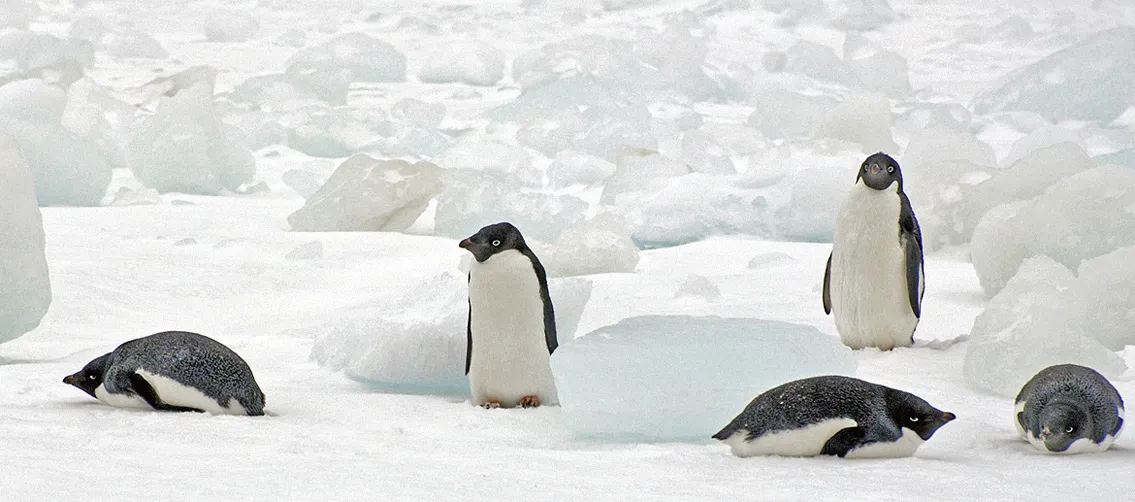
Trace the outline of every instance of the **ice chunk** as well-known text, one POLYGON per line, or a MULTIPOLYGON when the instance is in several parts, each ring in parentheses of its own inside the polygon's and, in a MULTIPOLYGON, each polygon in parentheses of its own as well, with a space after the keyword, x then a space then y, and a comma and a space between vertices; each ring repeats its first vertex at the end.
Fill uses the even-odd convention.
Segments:
POLYGON ((840 201, 844 200, 855 179, 855 164, 852 168, 840 167, 816 167, 800 170, 790 175, 784 183, 792 188, 789 203, 776 211, 776 218, 780 235, 789 240, 808 242, 832 242, 834 235, 834 228, 840 201))
MULTIPOLYGON (((341 321, 334 324, 311 328, 317 336, 311 355, 312 359, 333 370, 342 370, 351 378, 369 383, 385 390, 397 392, 460 395, 468 395, 468 382, 464 374, 468 313, 466 276, 446 272, 408 290, 405 295, 389 300, 361 305, 341 321)), ((583 279, 550 279, 549 292, 556 314, 557 332, 561 346, 571 341, 591 291, 591 282, 583 279)))
POLYGON ((756 93, 754 100, 755 109, 748 119, 748 124, 760 130, 765 137, 771 139, 805 137, 811 136, 830 109, 834 108, 839 103, 834 98, 823 96, 810 96, 791 92, 779 87, 768 87, 756 93))
POLYGON ((1118 151, 1107 154, 1099 155, 1092 158, 1097 165, 1113 164, 1135 169, 1135 148, 1129 148, 1127 149, 1118 151))
POLYGON ((599 2, 604 9, 608 11, 614 11, 625 10, 650 5, 657 3, 660 0, 601 0, 599 2))
POLYGON ((721 294, 719 288, 707 277, 691 273, 675 292, 674 299, 692 297, 712 302, 720 298, 721 294))
POLYGON ((620 158, 617 163, 614 175, 608 179, 601 196, 601 201, 605 203, 611 203, 615 201, 617 196, 641 190, 645 188, 648 182, 655 179, 664 179, 684 175, 691 172, 690 168, 684 164, 664 156, 643 151, 646 155, 627 154, 620 158))
POLYGON ((81 67, 90 66, 94 60, 94 47, 92 43, 85 40, 71 39, 62 39, 48 34, 19 31, 0 36, 0 59, 13 59, 21 70, 30 70, 55 67, 67 63, 76 64, 81 67))
POLYGON ((551 188, 563 188, 574 185, 593 185, 601 182, 614 175, 616 168, 614 164, 604 159, 590 155, 580 153, 570 150, 560 150, 556 155, 547 172, 551 188))
POLYGON ((34 78, 0 86, 0 133, 6 134, 18 143, 34 177, 37 197, 41 206, 67 205, 74 206, 98 206, 105 195, 111 179, 111 166, 93 146, 64 128, 61 122, 66 103, 66 96, 61 89, 34 78))
POLYGON ((526 238, 546 242, 556 242, 563 231, 583 220, 583 214, 589 206, 587 202, 569 195, 557 195, 532 191, 524 188, 522 183, 509 175, 491 170, 447 169, 442 173, 447 189, 438 197, 435 219, 435 232, 440 235, 456 238, 464 238, 472 234, 485 225, 501 221, 510 221, 522 231, 526 238))
POLYGON ((68 88, 66 105, 62 117, 62 123, 65 128, 92 144, 112 167, 126 167, 124 149, 129 129, 135 126, 135 107, 117 98, 89 78, 84 77, 75 82, 68 88))
POLYGON ((283 173, 282 177, 282 181, 290 188, 306 199, 310 198, 324 184, 317 175, 308 171, 293 169, 283 173))
POLYGON ((828 110, 816 131, 817 136, 843 140, 860 144, 864 153, 873 153, 881 151, 895 151, 898 147, 891 136, 891 112, 889 102, 885 96, 876 92, 866 92, 850 95, 832 109, 828 110))
POLYGON ((894 125, 901 130, 943 129, 961 131, 968 131, 972 120, 972 115, 966 107, 957 103, 918 103, 899 114, 894 125))
POLYGON ((313 71, 322 72, 344 70, 348 72, 350 81, 359 82, 400 82, 406 79, 406 57, 388 43, 372 38, 365 34, 356 32, 342 34, 319 46, 300 50, 288 60, 288 73, 309 73, 313 71))
POLYGON ((147 33, 137 30, 130 29, 114 32, 107 36, 104 43, 107 54, 116 59, 125 58, 137 58, 166 59, 169 55, 160 42, 147 33))
POLYGON ((657 148, 657 141, 651 131, 652 118, 648 109, 642 105, 595 105, 581 112, 571 109, 563 110, 553 121, 543 134, 535 130, 522 130, 518 132, 517 140, 550 156, 563 149, 572 149, 602 158, 613 159, 621 152, 631 149, 653 150, 657 148))
POLYGON ((27 28, 30 21, 40 16, 42 12, 41 8, 34 2, 22 0, 6 0, 0 4, 0 27, 19 28, 27 28))
POLYGON ((206 39, 211 42, 244 42, 254 37, 259 30, 259 22, 251 15, 244 12, 226 10, 213 12, 206 16, 202 26, 206 39))
POLYGON ((198 82, 170 97, 160 99, 155 113, 144 121, 130 140, 126 149, 127 164, 142 183, 161 192, 178 192, 209 195, 216 195, 227 189, 233 191, 251 180, 255 174, 255 159, 247 148, 232 140, 215 114, 212 82, 198 82))
POLYGON ((345 105, 350 85, 346 72, 325 72, 312 68, 296 69, 289 73, 264 75, 252 77, 237 86, 230 95, 235 102, 250 104, 262 109, 276 111, 284 111, 293 110, 323 102, 334 106, 345 105))
POLYGON ((418 80, 427 83, 461 83, 480 86, 491 86, 500 81, 504 76, 505 57, 503 52, 490 44, 475 41, 461 44, 436 53, 425 61, 418 73, 418 80))
POLYGON ((1016 395, 1023 384, 1038 371, 1053 364, 1072 363, 1092 367, 1108 378, 1114 378, 1126 371, 1126 365, 1119 356, 1083 334, 1083 328, 1074 322, 1065 302, 1064 291, 1071 287, 1075 279, 1067 268, 1047 257, 1040 256, 1023 261, 1020 269, 975 320, 968 343, 963 369, 966 381, 972 387, 1009 397, 1016 395))
POLYGON ((322 187, 308 198, 304 206, 290 215, 288 221, 294 231, 404 231, 425 211, 431 199, 441 192, 443 187, 437 166, 426 162, 411 164, 402 160, 378 160, 360 153, 343 162, 322 187))
POLYGON ((579 337, 571 343, 561 346, 550 359, 566 425, 577 435, 620 441, 701 441, 736 415, 754 396, 770 388, 795 379, 827 374, 854 375, 857 365, 852 352, 833 337, 808 326, 767 320, 679 316, 646 316, 629 318, 579 337))
POLYGON ((632 238, 641 249, 679 245, 700 240, 713 235, 738 234, 769 236, 773 233, 768 201, 761 190, 743 187, 744 178, 706 176, 698 173, 655 181, 642 191, 620 196, 618 206, 627 214, 633 229, 632 238))
POLYGON ((786 52, 786 71, 798 73, 808 76, 818 81, 837 84, 853 89, 861 88, 863 84, 855 70, 845 63, 835 52, 832 48, 805 40, 800 40, 786 52))
POLYGON ((1025 259, 1037 255, 1046 255, 1067 267, 1077 267, 1081 261, 1105 254, 1121 247, 1135 245, 1135 215, 1129 209, 1135 202, 1135 170, 1109 165, 1094 168, 1062 179, 1031 200, 989 211, 976 226, 971 247, 971 258, 983 288, 990 297, 1000 291, 1025 259))
POLYGON ((634 271, 639 259, 639 251, 630 237, 630 231, 623 217, 614 213, 609 212, 600 214, 588 220, 580 222, 564 231, 556 243, 541 250, 539 254, 549 276, 561 277, 607 273, 629 273, 634 271))
POLYGON ((45 237, 41 214, 37 204, 35 183, 27 161, 22 154, 20 146, 15 140, 0 134, 0 202, 0 247, 3 251, 0 255, 0 298, 0 343, 12 340, 36 328, 48 310, 52 297, 48 268, 45 256, 45 237))
POLYGON ((395 103, 391 108, 391 116, 405 124, 424 128, 435 129, 440 126, 445 117, 446 109, 442 103, 428 103, 420 100, 409 98, 404 98, 395 103))
POLYGON ((507 176, 527 187, 536 187, 542 185, 542 173, 534 168, 532 156, 524 148, 482 136, 464 137, 436 158, 438 164, 448 169, 477 170, 494 171, 507 176))
POLYGON ((682 153, 681 159, 693 172, 697 172, 714 175, 722 175, 735 174, 736 170, 725 149, 714 140, 707 132, 699 130, 694 130, 683 133, 681 141, 682 153))
POLYGON ((828 3, 830 10, 829 24, 836 29, 868 31, 881 28, 895 19, 895 15, 887 0, 841 0, 828 3))
POLYGON ((287 114, 283 125, 288 128, 287 141, 289 147, 311 156, 331 158, 346 157, 355 154, 369 145, 383 139, 378 137, 391 134, 393 128, 382 111, 373 109, 359 109, 351 107, 328 107, 324 105, 317 105, 295 110, 287 114))
POLYGON ((1096 33, 1079 43, 1061 50, 1037 62, 1010 73, 998 85, 979 94, 974 101, 974 111, 980 114, 1015 110, 1035 112, 1054 122, 1072 119, 1091 120, 1106 124, 1117 118, 1135 103, 1135 26, 1120 26, 1096 33))
POLYGON ((1027 135, 1014 142, 1009 152, 1001 162, 1002 167, 1011 166, 1035 151, 1041 149, 1062 143, 1071 143, 1078 146, 1083 150, 1084 145, 1078 134, 1063 127, 1045 124, 1034 130, 1027 135))
POLYGON ((1082 328, 1085 335, 1098 341, 1111 350, 1121 350, 1126 346, 1135 344, 1135 299, 1135 258, 1135 247, 1128 246, 1084 262, 1080 265, 1074 287, 1068 292, 1069 302, 1078 306, 1080 316, 1076 324, 1082 328))
POLYGON ((901 98, 909 95, 912 91, 906 59, 894 51, 880 50, 869 56, 850 61, 849 64, 854 70, 866 88, 879 91, 892 98, 901 98))

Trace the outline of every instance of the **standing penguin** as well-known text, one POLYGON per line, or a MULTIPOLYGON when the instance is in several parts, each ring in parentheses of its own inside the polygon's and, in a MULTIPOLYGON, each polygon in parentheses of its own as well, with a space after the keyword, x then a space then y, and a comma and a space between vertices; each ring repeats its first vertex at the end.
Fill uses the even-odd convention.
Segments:
POLYGON ((913 333, 919 321, 924 290, 923 252, 921 231, 910 202, 903 190, 902 174, 898 162, 882 152, 868 156, 859 170, 856 183, 841 206, 837 220, 832 251, 827 262, 822 293, 825 313, 834 315, 837 330, 844 344, 854 349, 876 347, 885 350, 913 344, 913 333))
POLYGON ((531 407, 558 402, 550 366, 550 356, 558 345, 553 307, 549 294, 545 270, 516 227, 509 223, 503 222, 487 226, 459 244, 474 256, 469 272, 469 313, 467 327, 467 348, 466 369, 474 402, 487 408, 531 407))
POLYGON ((63 379, 64 383, 75 386, 104 403, 115 407, 152 409, 166 411, 193 411, 225 414, 263 416, 265 398, 246 362, 232 350, 217 341, 199 334, 179 331, 168 331, 125 342, 112 351, 91 361, 80 371, 63 379))
POLYGON ((761 455, 801 456, 831 455, 850 458, 870 458, 910 456, 943 425, 956 418, 954 414, 936 409, 924 400, 910 393, 854 378, 839 376, 820 376, 793 381, 768 390, 755 398, 742 413, 713 437, 728 444, 733 454, 742 457, 761 455))
POLYGON ((1124 405, 1120 394, 1108 380, 1093 369, 1073 364, 1062 364, 1044 368, 1026 383, 1016 398, 1015 423, 1019 434, 1037 449, 1046 452, 1067 454, 1106 451, 1124 428, 1124 405))

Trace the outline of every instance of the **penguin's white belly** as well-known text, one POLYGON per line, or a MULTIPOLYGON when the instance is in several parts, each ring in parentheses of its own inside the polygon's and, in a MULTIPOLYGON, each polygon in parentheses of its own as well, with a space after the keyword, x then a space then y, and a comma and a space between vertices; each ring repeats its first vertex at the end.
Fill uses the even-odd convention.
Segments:
POLYGON ((100 401, 110 406, 120 408, 143 409, 153 409, 145 400, 137 396, 119 393, 109 393, 102 384, 95 388, 95 397, 100 401))
POLYGON ((543 305, 538 280, 531 260, 516 250, 507 250, 492 256, 484 262, 473 261, 470 270, 469 294, 471 307, 472 352, 468 376, 474 401, 478 404, 496 400, 503 407, 515 407, 524 396, 537 396, 543 404, 557 404, 558 400, 550 368, 550 356, 545 339, 543 305))
POLYGON ((830 293, 834 320, 842 341, 852 348, 877 347, 885 350, 898 346, 909 346, 918 321, 911 307, 907 290, 905 252, 899 238, 899 221, 901 206, 896 187, 880 191, 859 184, 850 191, 839 212, 833 246, 830 281, 830 293))
POLYGON ((892 458, 912 456, 915 452, 925 441, 915 432, 906 428, 900 428, 901 437, 893 442, 877 442, 868 444, 854 449, 848 452, 845 458, 892 458))
POLYGON ((247 415, 247 410, 235 399, 230 399, 226 406, 222 406, 217 400, 206 395, 199 390, 162 375, 152 373, 142 369, 134 371, 149 383, 157 395, 164 403, 175 406, 197 409, 214 414, 224 414, 247 415))
POLYGON ((824 421, 796 429, 783 430, 765 434, 750 441, 746 440, 749 431, 742 428, 723 441, 730 447, 733 454, 739 457, 746 457, 762 455, 772 455, 802 457, 816 456, 820 454, 824 446, 830 438, 842 429, 856 426, 858 422, 849 418, 838 418, 824 421))

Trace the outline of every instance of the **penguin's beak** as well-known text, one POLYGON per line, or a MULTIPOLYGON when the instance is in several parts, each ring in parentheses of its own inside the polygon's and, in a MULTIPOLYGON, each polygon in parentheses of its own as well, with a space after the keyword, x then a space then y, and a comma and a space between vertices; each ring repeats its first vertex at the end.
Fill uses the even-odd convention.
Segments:
POLYGON ((876 175, 880 173, 882 169, 880 165, 876 164, 872 164, 869 169, 869 171, 872 175, 876 175))
POLYGON ((1042 430, 1038 436, 1041 441, 1045 441, 1050 437, 1052 436, 1052 432, 1047 426, 1042 429, 1042 430))
POLYGON ((956 419, 956 415, 950 412, 943 412, 940 418, 943 422, 948 422, 953 420, 956 419))
POLYGON ((64 377, 62 381, 65 384, 71 385, 75 385, 75 376, 73 375, 69 375, 65 377, 64 377))
POLYGON ((473 247, 473 243, 470 238, 469 240, 468 238, 463 240, 459 242, 459 247, 465 249, 469 249, 472 245, 473 247))

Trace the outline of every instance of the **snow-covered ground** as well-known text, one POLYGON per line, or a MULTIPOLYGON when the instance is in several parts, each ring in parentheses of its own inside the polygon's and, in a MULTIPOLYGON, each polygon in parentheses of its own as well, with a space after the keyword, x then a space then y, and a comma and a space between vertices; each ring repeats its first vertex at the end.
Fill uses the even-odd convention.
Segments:
MULTIPOLYGON (((509 185, 444 177, 469 194, 532 189, 527 208, 566 207, 527 226, 564 271, 587 269, 572 257, 607 258, 632 238, 648 249, 603 263, 608 272, 584 276, 592 286, 576 332, 579 336, 631 316, 649 314, 721 315, 808 324, 835 337, 833 321, 823 313, 820 290, 834 209, 864 151, 889 144, 910 154, 928 124, 965 131, 989 146, 957 152, 968 139, 922 148, 921 165, 966 158, 981 180, 1001 175, 1037 149, 1067 140, 1081 148, 1085 170, 1101 155, 1129 169, 1135 140, 1135 108, 1122 108, 1114 117, 1045 117, 1062 110, 971 112, 997 100, 998 79, 1105 29, 1135 25, 1135 5, 1119 0, 908 1, 562 0, 409 2, 346 0, 159 2, 41 0, 37 10, 0 6, 0 26, 31 11, 30 31, 73 37, 103 31, 85 73, 109 95, 148 116, 166 87, 140 85, 198 64, 217 68, 218 115, 256 159, 253 193, 215 196, 143 192, 143 182, 102 148, 115 169, 103 207, 42 207, 52 294, 50 309, 37 329, 0 346, 0 498, 7 500, 237 499, 590 500, 976 500, 1128 500, 1135 496, 1135 439, 1130 431, 1103 454, 1064 457, 1039 454, 1015 435, 1011 398, 982 392, 969 385, 963 371, 970 331, 995 292, 975 272, 968 243, 979 217, 956 207, 957 173, 907 168, 907 189, 934 245, 926 264, 927 290, 915 348, 856 351, 859 378, 908 390, 957 415, 911 458, 880 460, 736 458, 714 440, 647 443, 582 439, 571 434, 560 407, 485 411, 457 393, 394 394, 319 364, 311 357, 321 338, 350 319, 377 318, 396 308, 402 322, 425 321, 404 298, 444 274, 458 274, 463 253, 452 233, 472 234, 498 207, 443 193, 406 232, 291 232, 287 217, 305 204, 294 170, 321 184, 351 151, 502 172, 509 185), (109 408, 60 380, 123 341, 168 329, 196 331, 223 342, 247 359, 267 397, 266 418, 142 412, 109 408), (330 126, 271 91, 246 100, 233 92, 252 77, 283 73, 295 52, 352 32, 367 33, 405 55, 405 75, 397 75, 397 57, 380 49, 385 67, 352 66, 343 120, 330 126), (837 101, 859 86, 881 92, 852 100, 856 112, 889 102, 891 128, 882 135, 832 112, 804 137, 774 137, 795 126, 761 100, 768 84, 837 101), (522 120, 491 119, 493 109, 570 79, 576 73, 593 77, 600 95, 615 88, 611 124, 588 115, 521 107, 522 120), (581 246, 568 256, 559 235, 604 237, 570 210, 577 199, 590 217, 603 202, 631 226, 610 248, 581 246), (676 158, 697 171, 675 182, 648 185, 640 176, 669 165, 656 158, 676 158), (890 74, 859 60, 889 50, 906 61, 909 89, 890 74), (533 109, 561 125, 577 119, 593 126, 570 138, 539 130, 533 109), (584 35, 602 36, 549 56, 542 67, 537 48, 584 35), (848 67, 835 70, 814 47, 792 48, 802 39, 830 48, 848 67), (703 277, 718 290, 676 294, 693 276, 703 277), (124 186, 146 204, 107 206, 124 186), (445 105, 440 122, 435 112, 403 98, 445 105), (642 73, 622 71, 632 49, 642 73), (135 37, 148 33, 159 46, 156 55, 135 37), (646 155, 607 152, 610 146, 647 150, 646 155), (653 171, 627 168, 627 157, 640 159, 653 171), (579 156, 557 157, 557 145, 570 145, 579 156), (574 167, 552 176, 558 161, 574 167), (959 104, 962 117, 940 112, 959 104), (632 105, 650 109, 644 120, 632 105), (610 41, 637 40, 634 48, 610 41)), ((136 134, 139 124, 79 130, 65 118, 63 123, 98 147, 136 134)), ((1130 403, 1135 396, 1135 349, 1114 351, 1129 368, 1112 381, 1130 403)), ((1043 187, 991 192, 1035 202, 1043 187)), ((1107 246, 1131 246, 1135 226, 1127 226, 1107 246)), ((1012 272, 994 258, 994 275, 1003 284, 1012 272)), ((150 143, 127 148, 126 163, 150 143)), ((0 60, 16 54, 0 41, 0 60)), ((87 99, 107 111, 116 104, 87 99)))

